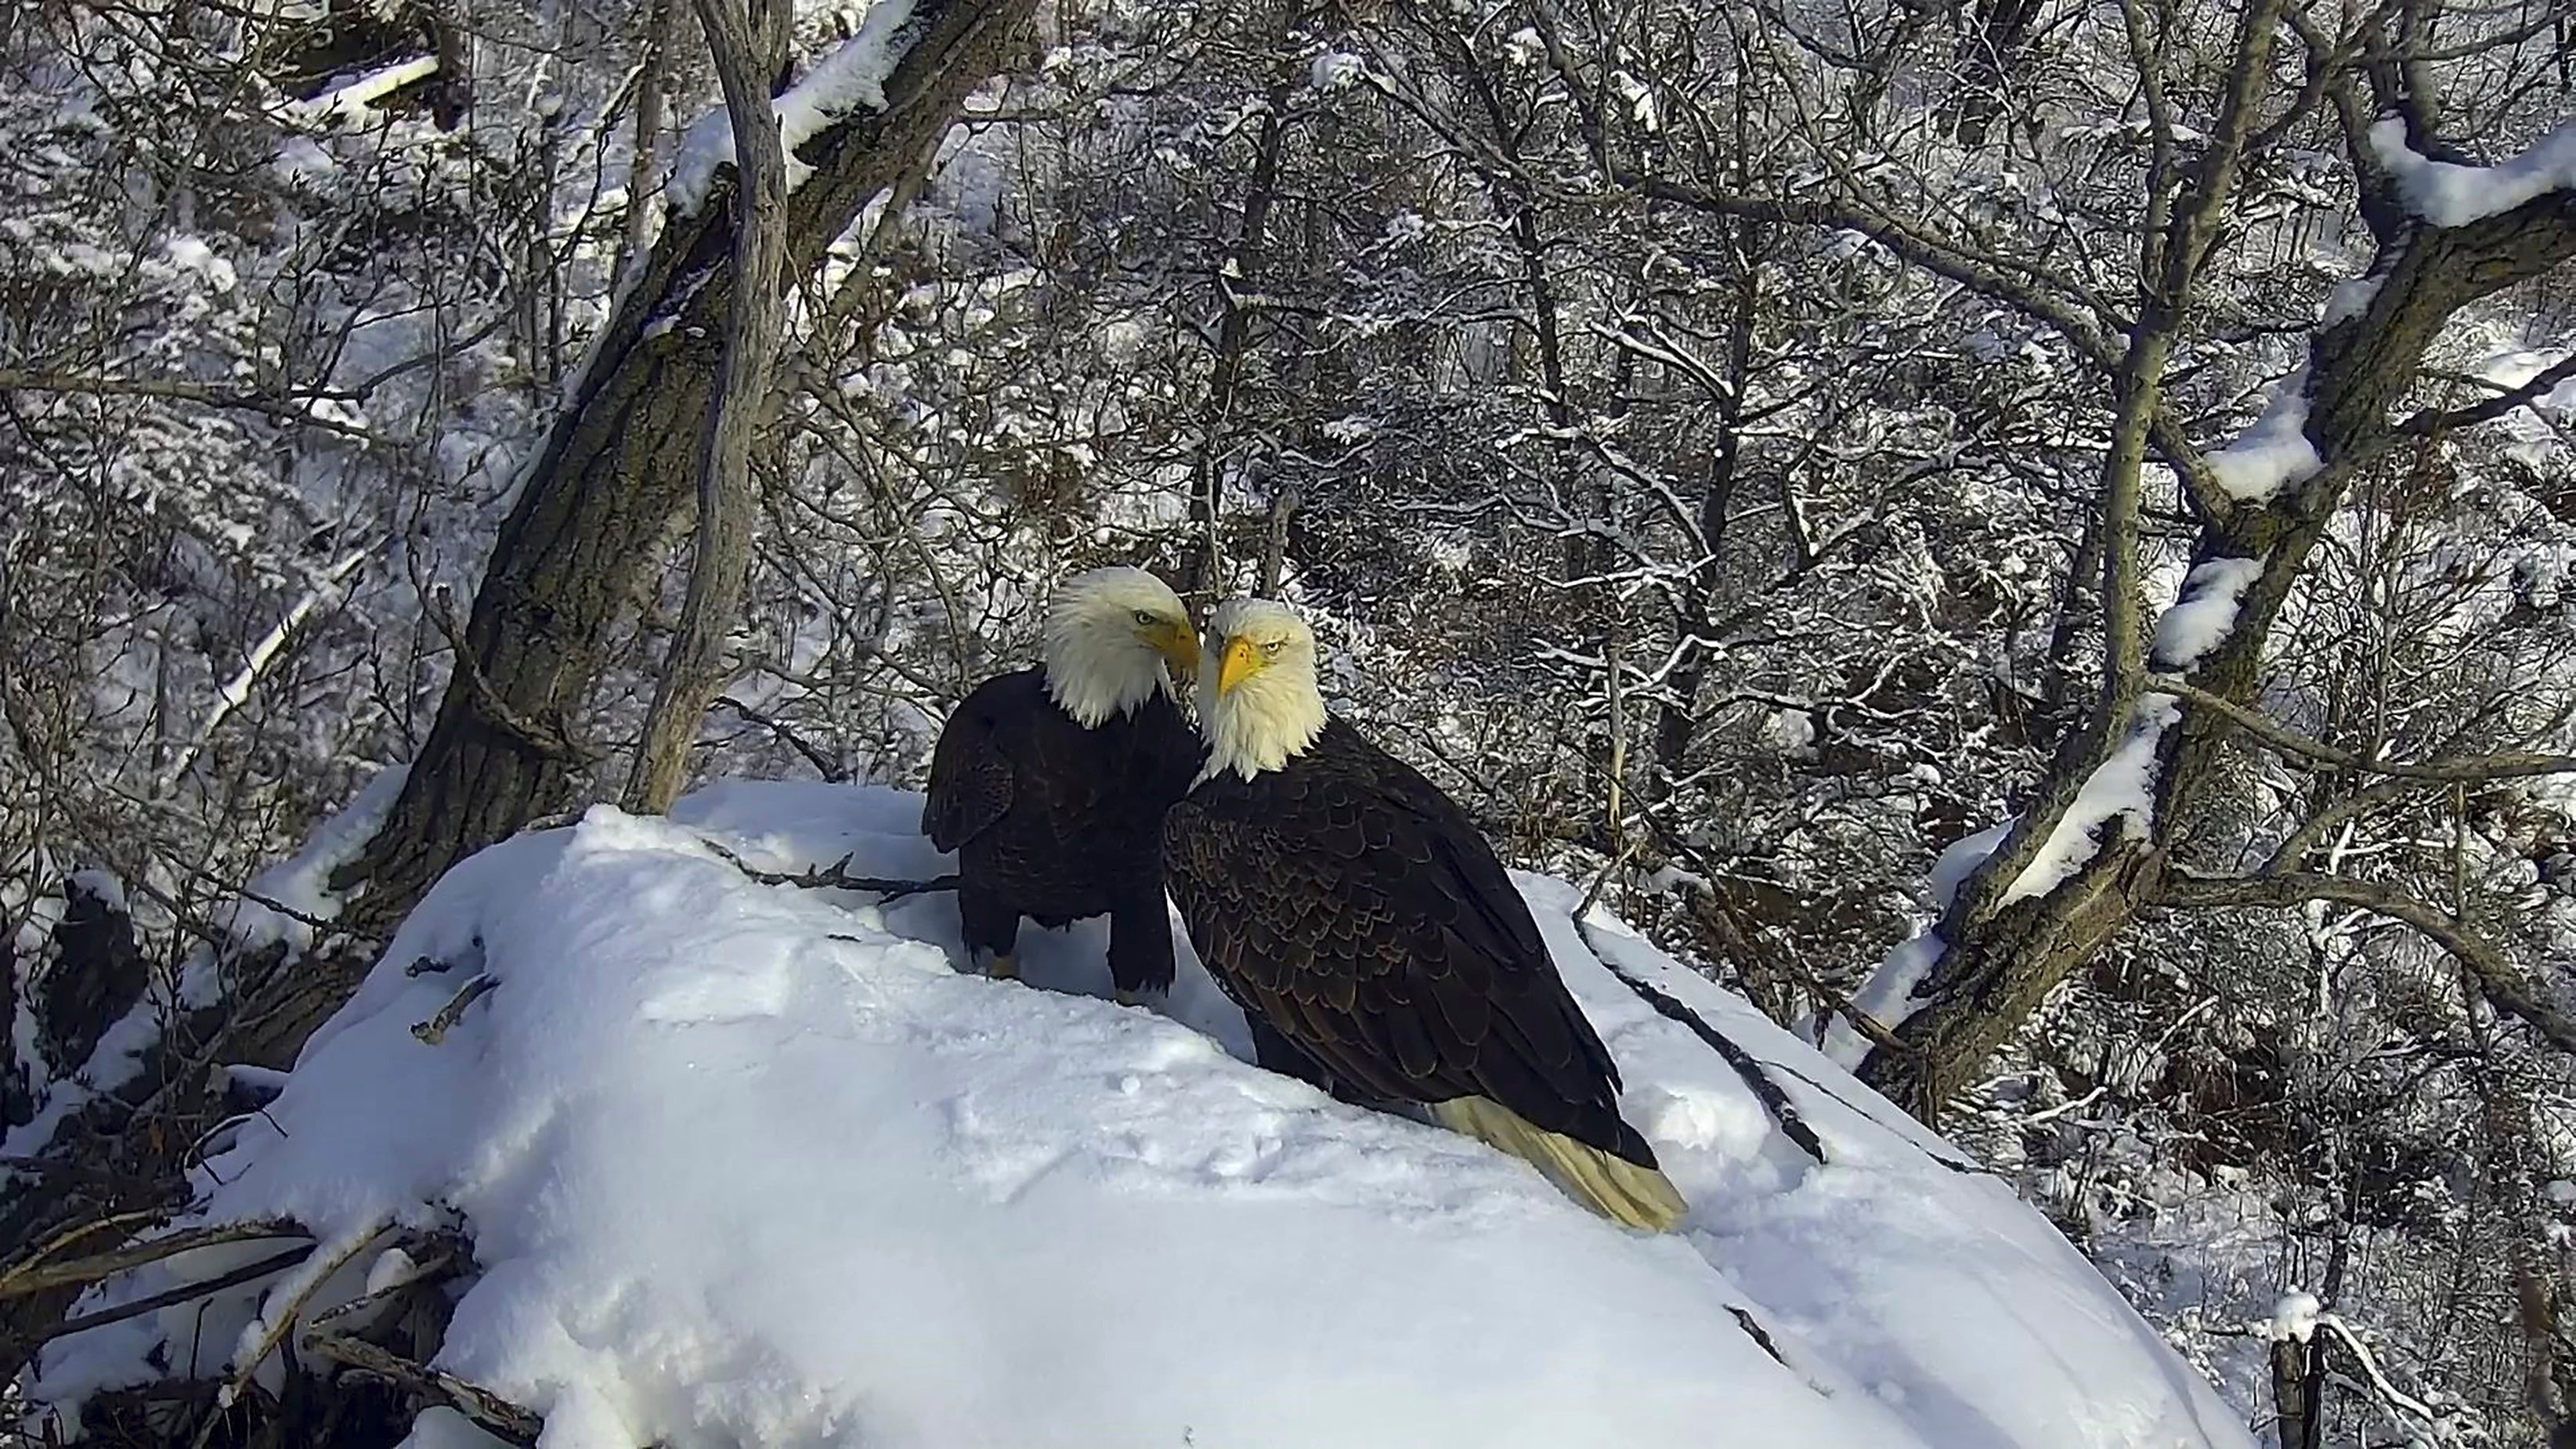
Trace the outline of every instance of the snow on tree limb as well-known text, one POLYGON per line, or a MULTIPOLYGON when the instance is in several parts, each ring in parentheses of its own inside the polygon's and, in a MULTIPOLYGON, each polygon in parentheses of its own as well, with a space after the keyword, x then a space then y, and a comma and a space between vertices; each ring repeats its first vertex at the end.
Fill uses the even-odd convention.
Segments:
MULTIPOLYGON (((773 102, 778 121, 780 146, 786 160, 785 188, 792 192, 813 174, 813 167, 797 156, 798 147, 841 117, 861 108, 882 113, 888 106, 884 86, 919 33, 906 34, 915 0, 872 0, 857 31, 814 65, 807 75, 773 102)), ((667 205, 676 216, 693 215, 705 204, 719 169, 733 164, 736 151, 729 106, 721 101, 689 129, 679 147, 664 193, 667 205)))
POLYGON ((2393 117, 2374 122, 2367 136, 2374 158, 2391 174, 2411 211, 2437 228, 2455 228, 2509 212, 2555 192, 2576 190, 2576 119, 2562 123, 2523 154, 2490 166, 2470 166, 2426 158, 2408 147, 2406 121, 2393 117))

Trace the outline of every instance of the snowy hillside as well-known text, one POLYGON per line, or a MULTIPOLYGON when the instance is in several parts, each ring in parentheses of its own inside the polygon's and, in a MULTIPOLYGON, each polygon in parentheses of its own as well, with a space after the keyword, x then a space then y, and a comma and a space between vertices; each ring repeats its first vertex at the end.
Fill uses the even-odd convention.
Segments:
MULTIPOLYGON (((1570 982, 1627 1074, 1626 1106, 1695 1208, 1684 1234, 1649 1239, 1592 1218, 1522 1164, 1443 1131, 1347 1107, 1248 1065, 1242 1021, 1190 960, 1164 1016, 1111 1003, 1096 928, 1028 939, 1025 985, 957 975, 951 900, 925 895, 882 909, 855 895, 759 885, 704 845, 712 837, 756 865, 793 870, 855 852, 854 871, 923 877, 941 864, 915 832, 917 797, 879 789, 737 784, 693 797, 672 823, 598 809, 576 827, 518 839, 475 857, 436 888, 356 998, 312 1040, 281 1096, 199 1171, 205 1220, 290 1216, 325 1236, 310 1265, 345 1261, 307 1312, 404 1271, 363 1245, 387 1225, 463 1224, 483 1272, 457 1303, 440 1365, 544 1413, 546 1445, 1225 1446, 1777 1445, 1821 1449, 2249 1446, 2244 1428, 2042 1219, 1837 1069, 1603 915, 1576 929, 1569 886, 1521 878, 1570 982), (1723 1059, 1621 986, 1595 952, 1688 1003, 1762 1061, 1823 1138, 1828 1167, 1793 1147, 1723 1059), (433 1045, 417 1033, 480 971, 497 981, 433 1045)), ((211 1366, 264 1336, 254 1312, 292 1300, 311 1265, 216 1300, 93 1330, 46 1351, 38 1396, 66 1408, 94 1389, 156 1376, 145 1355, 211 1366)), ((204 1248, 110 1291, 127 1299, 259 1260, 269 1246, 204 1248)), ((464 1443, 477 1433, 443 1410, 415 1442, 464 1443)))

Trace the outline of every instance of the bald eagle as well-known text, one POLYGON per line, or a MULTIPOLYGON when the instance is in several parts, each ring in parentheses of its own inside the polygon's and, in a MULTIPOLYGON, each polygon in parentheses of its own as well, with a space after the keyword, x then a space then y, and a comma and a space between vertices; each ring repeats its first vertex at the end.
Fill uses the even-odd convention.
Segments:
POLYGON ((1110 919, 1109 965, 1121 1001, 1169 988, 1175 972, 1161 858, 1162 815, 1187 790, 1205 751, 1174 701, 1170 668, 1194 674, 1199 650, 1185 606, 1167 585, 1144 569, 1099 569, 1068 580, 1056 592, 1044 630, 1043 666, 992 677, 969 694, 945 725, 935 748, 921 828, 941 851, 956 851, 961 935, 976 965, 999 979, 1017 978, 1016 941, 1023 916, 1049 929, 1105 913, 1110 919))
POLYGON ((1218 662, 1199 679, 1199 718, 1211 751, 1197 783, 1164 823, 1170 887, 1202 961, 1252 1019, 1265 1065, 1328 1081, 1348 1095, 1385 1105, 1422 1104, 1442 1124, 1533 1162, 1571 1195, 1618 1222, 1659 1232, 1677 1224, 1687 1208, 1643 1139, 1618 1114, 1618 1069, 1559 977, 1529 910, 1487 842, 1461 809, 1426 779, 1327 713, 1316 678, 1315 636, 1291 610, 1268 600, 1233 600, 1212 617, 1208 648, 1218 662))

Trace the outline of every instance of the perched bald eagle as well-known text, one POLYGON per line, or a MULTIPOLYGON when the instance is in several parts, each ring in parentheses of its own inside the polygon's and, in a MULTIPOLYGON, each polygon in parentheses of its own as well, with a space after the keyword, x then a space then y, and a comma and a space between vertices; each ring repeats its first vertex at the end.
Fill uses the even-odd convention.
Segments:
POLYGON ((978 967, 1001 979, 1017 978, 1016 941, 1023 916, 1051 929, 1105 913, 1110 919, 1109 966, 1122 1001, 1169 988, 1175 971, 1160 857, 1164 811, 1187 790, 1205 751, 1175 703, 1169 667, 1195 673, 1199 648, 1183 603, 1160 579, 1142 569, 1117 567, 1081 574, 1059 587, 1045 626, 1042 666, 993 677, 971 692, 947 722, 935 748, 921 828, 940 850, 956 852, 962 938, 978 967))
POLYGON ((1196 786, 1166 817, 1165 836, 1171 891, 1202 961, 1254 1021, 1265 1065, 1330 1082, 1363 1101, 1426 1105, 1437 1121, 1533 1162, 1573 1196, 1619 1222, 1660 1232, 1677 1224, 1687 1208, 1643 1139, 1618 1115, 1616 1066, 1559 977, 1528 907, 1474 823, 1430 782, 1327 713, 1317 682, 1315 637, 1291 610, 1266 600, 1234 600, 1216 611, 1208 633, 1218 662, 1199 679, 1199 718, 1211 751, 1196 786))

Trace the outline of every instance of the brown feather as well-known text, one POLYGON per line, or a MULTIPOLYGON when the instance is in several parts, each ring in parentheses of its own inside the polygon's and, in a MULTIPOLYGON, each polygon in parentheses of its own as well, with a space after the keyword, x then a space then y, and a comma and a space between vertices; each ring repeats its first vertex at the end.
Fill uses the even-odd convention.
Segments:
POLYGON ((1426 780, 1337 721, 1329 721, 1311 749, 1250 780, 1224 773, 1198 786, 1167 817, 1165 830, 1170 887, 1203 962, 1234 998, 1338 1080, 1374 1097, 1428 1104, 1483 1098, 1532 1131, 1580 1145, 1661 1181, 1650 1147, 1618 1114, 1616 1066, 1558 977, 1535 921, 1486 841, 1459 809, 1426 780))

